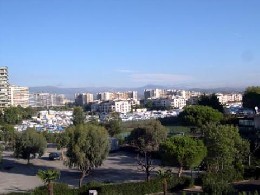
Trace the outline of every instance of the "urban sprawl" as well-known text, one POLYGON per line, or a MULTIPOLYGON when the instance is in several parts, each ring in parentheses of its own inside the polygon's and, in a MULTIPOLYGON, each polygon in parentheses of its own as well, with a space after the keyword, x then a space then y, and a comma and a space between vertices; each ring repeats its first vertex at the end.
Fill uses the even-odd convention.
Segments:
MULTIPOLYGON (((171 89, 144 89, 143 100, 138 97, 137 91, 115 92, 100 92, 96 94, 90 93, 88 92, 75 94, 75 99, 73 100, 66 99, 65 95, 61 94, 43 93, 30 93, 29 87, 23 87, 9 84, 8 67, 0 67, 1 88, 0 95, 0 109, 12 106, 42 108, 37 117, 34 117, 27 121, 23 121, 21 125, 16 125, 15 128, 19 131, 25 130, 29 127, 34 127, 38 130, 60 131, 72 124, 72 111, 55 111, 50 108, 67 106, 69 104, 74 104, 78 106, 85 106, 91 114, 86 116, 86 120, 90 120, 94 119, 101 122, 107 120, 109 116, 109 113, 114 112, 120 113, 120 118, 124 121, 143 120, 169 117, 178 115, 186 105, 195 105, 202 93, 197 91, 191 91, 171 89)), ((225 106, 227 112, 231 114, 237 114, 241 109, 242 93, 215 93, 220 103, 225 106)))

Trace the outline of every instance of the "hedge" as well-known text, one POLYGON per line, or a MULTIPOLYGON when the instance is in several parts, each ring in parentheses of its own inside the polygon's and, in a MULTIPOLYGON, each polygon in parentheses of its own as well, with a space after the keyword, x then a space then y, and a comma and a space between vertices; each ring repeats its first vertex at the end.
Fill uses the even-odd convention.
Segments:
MULTIPOLYGON (((62 183, 54 183, 53 185, 53 189, 54 195, 78 195, 78 190, 69 188, 68 184, 62 183)), ((48 194, 48 190, 46 185, 44 186, 42 186, 38 187, 33 190, 32 194, 37 195, 46 195, 48 194)))
MULTIPOLYGON (((88 195, 90 190, 97 190, 99 195, 142 195, 160 192, 164 191, 163 190, 163 179, 154 179, 147 182, 137 182, 129 183, 111 184, 95 182, 92 182, 82 186, 80 189, 70 189, 68 185, 63 183, 54 183, 54 195, 88 195)), ((168 191, 175 192, 173 191, 178 191, 182 189, 191 185, 191 179, 187 177, 182 177, 180 178, 174 177, 167 180, 168 191)), ((48 194, 47 186, 41 186, 36 188, 31 192, 24 194, 28 195, 30 194, 33 195, 44 195, 48 194)), ((14 195, 17 194, 23 194, 21 193, 10 193, 14 195)))
MULTIPOLYGON (((113 184, 91 183, 83 186, 80 190, 80 194, 83 195, 87 195, 89 190, 97 190, 99 195, 133 195, 133 194, 137 195, 141 195, 154 193, 163 191, 163 180, 161 179, 154 179, 147 182, 137 182, 129 183, 113 184)), ((175 178, 167 179, 168 181, 168 190, 173 192, 174 191, 180 190, 186 187, 190 186, 192 180, 186 177, 182 177, 180 178, 175 178)))

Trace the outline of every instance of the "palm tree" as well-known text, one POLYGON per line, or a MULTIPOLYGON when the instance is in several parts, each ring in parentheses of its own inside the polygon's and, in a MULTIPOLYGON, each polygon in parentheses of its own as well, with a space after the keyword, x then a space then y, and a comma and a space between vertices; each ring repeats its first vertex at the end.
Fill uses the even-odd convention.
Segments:
POLYGON ((39 170, 37 174, 38 177, 46 184, 47 184, 48 188, 48 193, 49 195, 53 195, 53 181, 57 179, 60 175, 60 172, 58 170, 54 170, 50 169, 51 170, 39 170))
POLYGON ((164 195, 168 194, 167 193, 167 189, 168 187, 167 183, 167 179, 171 178, 172 174, 171 170, 167 169, 169 170, 165 170, 161 169, 157 171, 157 177, 161 179, 163 179, 163 189, 164 195))

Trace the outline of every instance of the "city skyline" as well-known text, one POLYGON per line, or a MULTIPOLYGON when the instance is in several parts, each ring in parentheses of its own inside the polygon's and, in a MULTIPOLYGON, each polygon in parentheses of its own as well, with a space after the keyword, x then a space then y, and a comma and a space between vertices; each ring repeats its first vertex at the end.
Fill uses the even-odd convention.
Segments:
POLYGON ((260 71, 260 27, 259 23, 260 15, 258 10, 260 2, 256 0, 248 1, 236 0, 215 2, 206 0, 196 1, 139 1, 135 0, 127 1, 84 1, 80 0, 75 2, 67 1, 6 1, 0 0, 0 66, 8 66, 9 70, 10 83, 21 86, 89 87, 138 87, 150 84, 168 86, 199 87, 244 87, 252 85, 259 85, 260 71))

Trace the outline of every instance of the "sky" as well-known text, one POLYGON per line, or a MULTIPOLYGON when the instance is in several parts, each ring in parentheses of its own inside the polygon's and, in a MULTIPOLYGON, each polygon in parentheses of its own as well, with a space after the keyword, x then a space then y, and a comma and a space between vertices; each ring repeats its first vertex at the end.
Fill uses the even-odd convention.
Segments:
POLYGON ((254 0, 72 0, 0 0, 0 66, 9 66, 9 80, 11 84, 22 86, 92 87, 140 87, 148 84, 191 87, 245 87, 251 85, 260 85, 260 0, 254 0))

